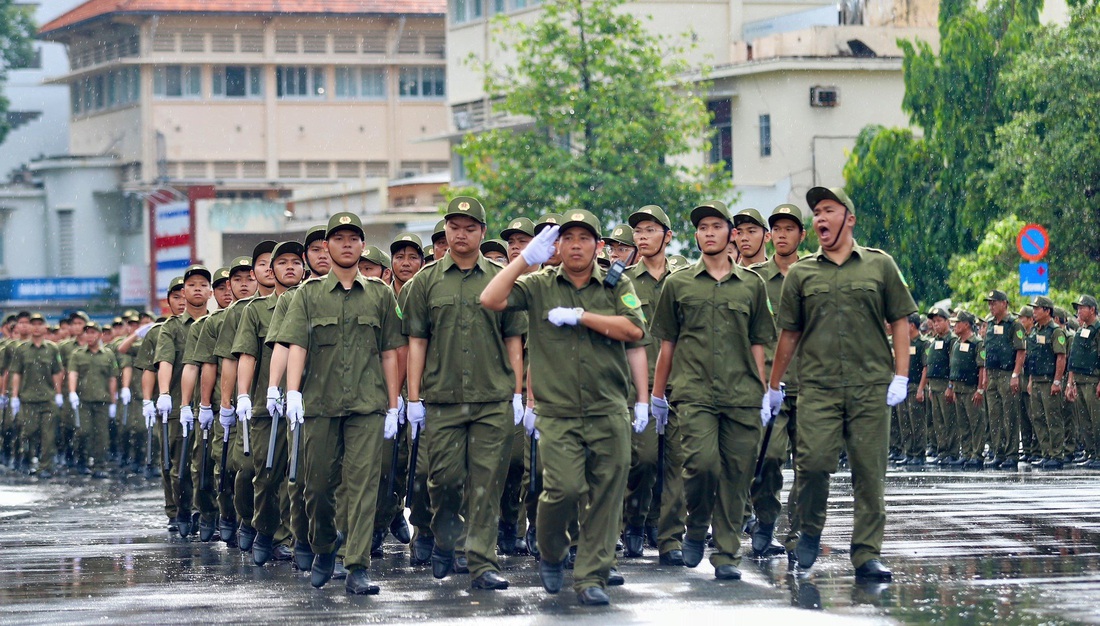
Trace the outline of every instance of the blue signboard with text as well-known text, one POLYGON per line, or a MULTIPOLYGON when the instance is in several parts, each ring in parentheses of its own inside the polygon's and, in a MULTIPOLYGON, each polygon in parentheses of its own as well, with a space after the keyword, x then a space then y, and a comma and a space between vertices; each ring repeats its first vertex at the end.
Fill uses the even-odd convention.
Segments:
POLYGON ((1021 263, 1019 268, 1020 284, 1020 292, 1021 296, 1046 296, 1049 292, 1049 268, 1047 263, 1021 263))
POLYGON ((9 306, 19 304, 72 303, 83 303, 100 297, 113 287, 107 277, 65 277, 63 278, 40 278, 6 279, 0 280, 0 301, 9 306))

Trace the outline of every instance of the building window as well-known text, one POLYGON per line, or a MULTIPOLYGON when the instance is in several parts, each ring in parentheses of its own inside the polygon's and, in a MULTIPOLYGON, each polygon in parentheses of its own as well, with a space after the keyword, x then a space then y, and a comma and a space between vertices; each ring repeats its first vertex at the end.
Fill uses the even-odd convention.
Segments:
POLYGON ((72 276, 74 272, 74 211, 70 209, 63 209, 57 211, 58 225, 58 273, 62 276, 72 276))
POLYGON ((279 66, 276 71, 277 85, 277 97, 282 98, 324 98, 326 92, 325 85, 324 68, 299 66, 279 66))
POLYGON ((483 18, 483 0, 450 0, 452 21, 456 24, 459 24, 483 18))
POLYGON ((441 67, 405 67, 400 69, 399 93, 402 98, 441 98, 445 96, 445 69, 441 67))
POLYGON ((262 68, 258 67, 234 66, 219 66, 214 68, 213 75, 213 87, 212 92, 214 96, 228 98, 255 98, 262 97, 263 93, 262 85, 263 81, 262 68))
POLYGON ((386 95, 386 73, 384 68, 335 67, 335 97, 343 99, 384 99, 386 95))
POLYGON ((771 156, 772 150, 771 127, 770 122, 770 114, 759 115, 760 157, 767 157, 771 156))
POLYGON ((199 66, 162 66, 154 68, 154 95, 165 98, 201 98, 201 71, 199 66))
POLYGON ((711 122, 712 135, 709 162, 713 164, 721 163, 725 171, 731 173, 733 168, 732 159, 732 135, 731 112, 731 100, 724 99, 707 102, 708 110, 712 117, 711 122))

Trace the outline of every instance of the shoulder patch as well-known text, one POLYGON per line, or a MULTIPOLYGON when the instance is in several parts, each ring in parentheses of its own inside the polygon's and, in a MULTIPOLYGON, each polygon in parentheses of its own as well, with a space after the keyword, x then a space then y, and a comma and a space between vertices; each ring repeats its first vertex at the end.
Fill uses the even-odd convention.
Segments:
POLYGON ((640 303, 637 297, 632 293, 627 293, 621 296, 621 300, 627 307, 631 309, 635 309, 640 307, 640 303))
POLYGON ((987 358, 986 357, 986 351, 987 350, 983 349, 979 352, 980 357, 983 359, 987 358))
POLYGON ((1058 335, 1058 340, 1059 344, 1064 345, 1065 345, 1066 341, 1066 339, 1065 335, 1058 335))
POLYGON ((1024 333, 1022 329, 1018 329, 1016 332, 1016 336, 1021 339, 1024 337, 1024 333))

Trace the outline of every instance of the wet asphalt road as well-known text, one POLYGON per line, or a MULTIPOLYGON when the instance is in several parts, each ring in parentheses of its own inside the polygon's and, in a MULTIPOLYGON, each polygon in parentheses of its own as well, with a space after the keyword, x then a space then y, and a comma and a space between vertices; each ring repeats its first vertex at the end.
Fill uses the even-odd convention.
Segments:
POLYGON ((608 625, 613 624, 805 624, 864 623, 1024 624, 1100 623, 1100 471, 945 472, 930 470, 890 471, 887 492, 889 518, 884 558, 895 574, 892 585, 856 585, 846 551, 852 511, 848 474, 836 475, 821 559, 805 581, 787 575, 785 557, 761 564, 745 559, 743 582, 717 582, 706 559, 697 569, 658 567, 654 550, 643 558, 620 561, 627 585, 611 589, 611 608, 578 607, 568 585, 556 598, 543 593, 531 557, 504 557, 502 564, 513 586, 505 592, 471 592, 467 575, 435 581, 427 568, 410 568, 404 547, 388 538, 385 558, 374 562, 371 575, 383 588, 375 597, 347 596, 340 580, 317 592, 287 562, 256 568, 239 551, 220 544, 191 543, 166 533, 158 484, 135 476, 98 481, 81 478, 38 480, 0 473, 0 623, 299 623, 435 623, 608 625))

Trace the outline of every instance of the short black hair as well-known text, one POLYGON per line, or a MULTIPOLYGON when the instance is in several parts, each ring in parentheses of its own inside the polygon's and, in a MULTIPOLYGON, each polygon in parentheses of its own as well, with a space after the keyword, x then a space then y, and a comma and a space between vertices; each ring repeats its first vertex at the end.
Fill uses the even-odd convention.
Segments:
POLYGON ((20 311, 15 315, 15 320, 18 321, 25 318, 28 319, 31 317, 31 313, 27 311, 20 311))

